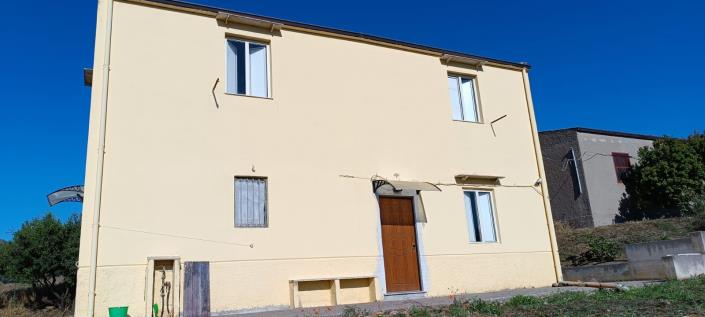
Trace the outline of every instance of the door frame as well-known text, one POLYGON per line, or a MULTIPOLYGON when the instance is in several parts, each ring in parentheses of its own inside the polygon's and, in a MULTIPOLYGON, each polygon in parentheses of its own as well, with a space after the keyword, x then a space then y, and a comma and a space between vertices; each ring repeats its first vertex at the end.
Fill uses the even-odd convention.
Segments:
POLYGON ((399 192, 391 191, 387 192, 380 188, 379 193, 375 193, 377 202, 377 211, 379 222, 379 239, 380 251, 382 256, 381 271, 384 272, 384 278, 380 282, 384 283, 383 291, 383 295, 395 295, 408 294, 425 293, 424 273, 423 264, 421 260, 421 239, 417 225, 417 203, 419 199, 417 193, 406 190, 403 190, 399 192), (412 216, 414 223, 414 236, 416 244, 416 259, 418 272, 419 286, 419 290, 398 292, 390 292, 387 290, 386 275, 387 273, 384 265, 385 261, 384 254, 384 249, 382 239, 382 222, 381 215, 382 211, 379 200, 385 198, 405 198, 411 200, 412 206, 412 216))

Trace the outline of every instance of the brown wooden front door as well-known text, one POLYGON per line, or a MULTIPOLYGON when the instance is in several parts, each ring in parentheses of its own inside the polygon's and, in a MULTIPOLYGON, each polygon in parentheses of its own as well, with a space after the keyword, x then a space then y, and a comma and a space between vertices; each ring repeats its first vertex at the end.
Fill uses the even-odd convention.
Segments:
POLYGON ((409 197, 379 197, 381 219, 383 250, 387 293, 415 291, 420 291, 419 268, 416 241, 416 234, 413 210, 413 200, 409 197))

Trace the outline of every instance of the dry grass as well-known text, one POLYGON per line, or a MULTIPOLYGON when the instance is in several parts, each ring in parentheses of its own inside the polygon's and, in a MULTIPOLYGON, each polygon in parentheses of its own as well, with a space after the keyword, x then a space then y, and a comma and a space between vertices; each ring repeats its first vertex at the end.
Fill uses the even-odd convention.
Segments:
POLYGON ((7 306, 0 309, 0 317, 64 317, 71 316, 71 312, 67 311, 62 311, 52 308, 48 308, 40 310, 36 310, 25 307, 23 304, 12 302, 7 306))
POLYGON ((71 316, 72 312, 70 309, 60 310, 51 306, 39 309, 31 308, 32 297, 29 294, 28 286, 23 284, 4 284, 0 283, 0 317, 62 317, 71 316))
POLYGON ((600 236, 615 242, 620 246, 620 252, 616 260, 626 260, 623 248, 625 244, 648 242, 653 241, 677 239, 688 237, 690 232, 698 230, 701 224, 698 219, 692 218, 671 218, 667 219, 649 220, 612 225, 595 228, 588 228, 574 229, 563 223, 556 223, 555 227, 559 252, 562 261, 564 266, 570 266, 571 262, 566 260, 569 256, 578 255, 587 250, 587 242, 590 236, 600 236))

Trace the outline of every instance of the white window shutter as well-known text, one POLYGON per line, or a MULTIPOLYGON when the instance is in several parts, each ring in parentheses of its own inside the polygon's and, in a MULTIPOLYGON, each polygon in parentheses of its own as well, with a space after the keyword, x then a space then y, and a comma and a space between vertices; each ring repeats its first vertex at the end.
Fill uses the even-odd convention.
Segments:
POLYGON ((464 198, 466 214, 467 223, 469 238, 469 242, 478 242, 477 238, 476 225, 476 221, 474 213, 475 205, 475 192, 467 191, 464 194, 464 198))
POLYGON ((488 192, 477 192, 477 204, 479 220, 479 224, 482 240, 484 242, 495 242, 496 240, 494 221, 494 217, 492 207, 491 194, 488 192))
POLYGON ((254 96, 263 97, 268 97, 267 60, 267 47, 264 45, 249 43, 249 50, 250 72, 250 78, 249 82, 250 86, 250 94, 254 96))
POLYGON ((472 79, 465 78, 461 78, 461 86, 462 106, 463 120, 467 121, 478 122, 478 118, 477 111, 475 91, 474 82, 472 79))
POLYGON ((448 76, 448 89, 451 102, 452 110, 452 120, 463 120, 463 116, 461 108, 461 103, 460 92, 459 88, 458 77, 448 76))
POLYGON ((227 43, 227 55, 226 68, 227 66, 226 75, 226 92, 234 94, 246 94, 245 71, 246 71, 245 63, 245 42, 230 40, 227 43))

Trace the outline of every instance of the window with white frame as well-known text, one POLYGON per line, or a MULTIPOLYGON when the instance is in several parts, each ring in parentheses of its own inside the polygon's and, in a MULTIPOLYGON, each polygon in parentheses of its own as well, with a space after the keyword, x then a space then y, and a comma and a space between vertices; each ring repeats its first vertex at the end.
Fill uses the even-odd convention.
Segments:
POLYGON ((267 179, 260 177, 235 177, 235 227, 267 227, 268 223, 268 208, 267 179))
POLYGON ((496 231, 492 194, 490 191, 469 191, 464 191, 465 208, 466 210, 469 233, 469 242, 497 242, 496 231))
POLYGON ((476 93, 476 86, 474 78, 449 75, 448 78, 448 87, 451 101, 452 111, 452 116, 453 120, 473 122, 479 122, 479 118, 478 111, 476 93))
POLYGON ((259 43, 241 40, 227 39, 227 93, 263 97, 269 97, 268 45, 259 43))

